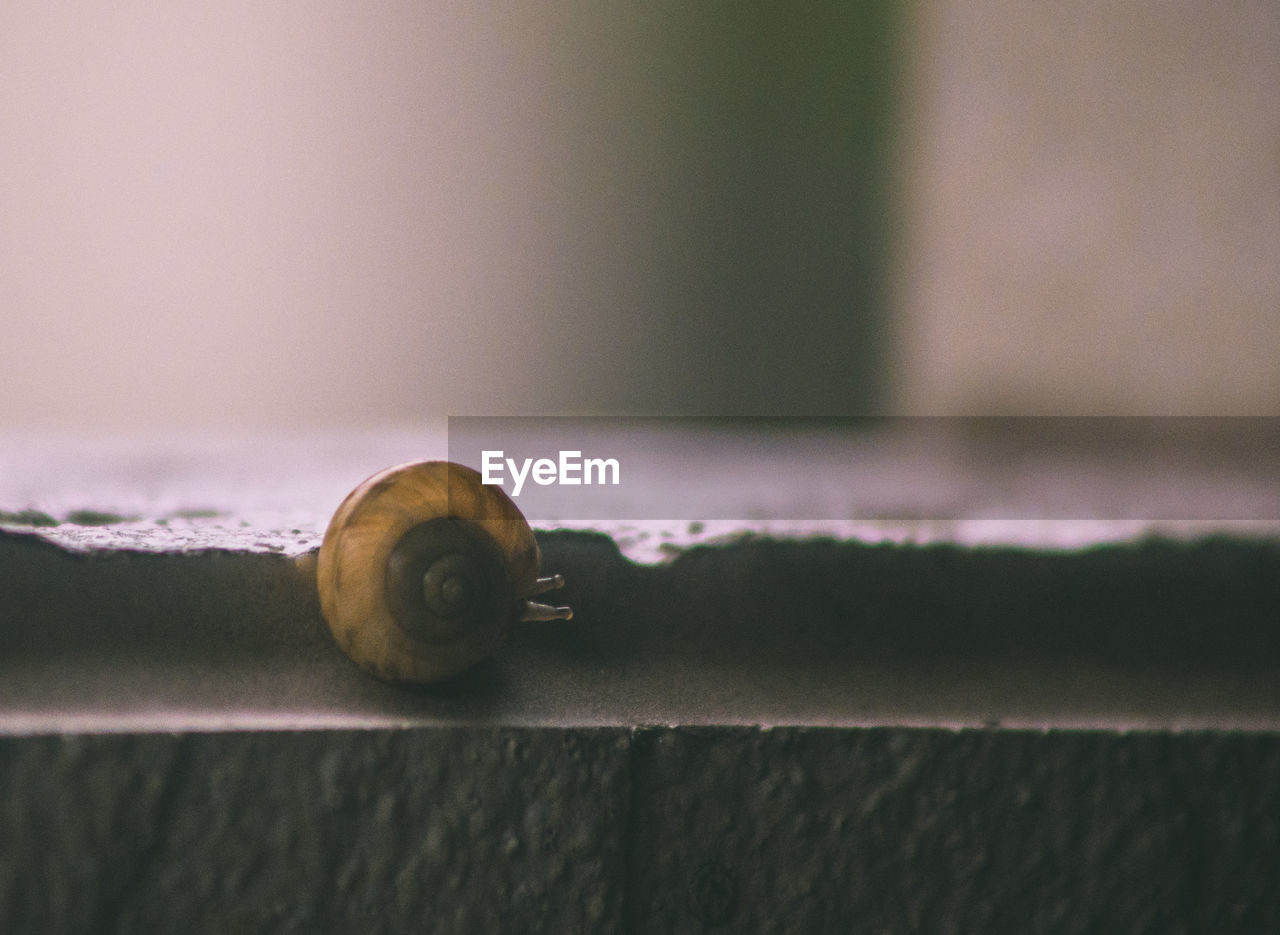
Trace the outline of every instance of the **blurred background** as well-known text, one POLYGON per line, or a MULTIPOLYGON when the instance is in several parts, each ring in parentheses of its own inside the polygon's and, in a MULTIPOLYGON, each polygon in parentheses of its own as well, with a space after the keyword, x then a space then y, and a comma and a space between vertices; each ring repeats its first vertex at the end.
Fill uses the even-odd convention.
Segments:
POLYGON ((1276 414, 1280 400, 1280 10, 1271 0, 1234 3, 1081 0, 1031 5, 1004 0, 825 2, 429 2, 127 3, 3 5, 0 23, 0 428, 79 432, 272 431, 406 424, 453 414, 1276 414))

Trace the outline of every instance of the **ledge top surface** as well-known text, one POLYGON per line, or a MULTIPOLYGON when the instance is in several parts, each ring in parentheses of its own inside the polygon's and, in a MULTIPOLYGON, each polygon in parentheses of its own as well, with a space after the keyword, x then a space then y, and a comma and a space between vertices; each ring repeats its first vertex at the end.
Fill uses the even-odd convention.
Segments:
MULTIPOLYGON (((448 687, 419 690, 382 685, 355 668, 333 645, 316 610, 308 563, 338 502, 365 477, 393 463, 448 456, 448 438, 436 428, 273 438, 83 440, 25 436, 0 440, 0 732, 355 728, 472 725, 553 727, 686 724, 1280 730, 1280 641, 1276 629, 1280 489, 1271 435, 1258 451, 1245 444, 1054 445, 1012 457, 1007 439, 987 436, 912 437, 909 432, 853 433, 813 427, 685 436, 687 476, 672 487, 672 517, 621 503, 615 520, 569 521, 531 517, 543 543, 544 567, 567 574, 575 621, 525 628, 492 660, 448 687)), ((601 431, 601 444, 628 460, 653 442, 601 431)))

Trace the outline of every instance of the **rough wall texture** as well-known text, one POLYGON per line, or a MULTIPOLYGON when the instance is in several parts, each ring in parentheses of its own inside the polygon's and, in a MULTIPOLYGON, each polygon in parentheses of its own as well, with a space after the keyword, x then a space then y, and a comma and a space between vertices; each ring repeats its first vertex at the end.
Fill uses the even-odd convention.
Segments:
POLYGON ((1051 732, 797 729, 766 732, 661 731, 640 735, 633 753, 635 782, 629 932, 699 932, 719 922, 734 931, 1001 932, 1168 932, 1273 930, 1280 918, 1280 859, 1277 816, 1280 745, 1274 737, 1051 732))
POLYGON ((615 729, 605 728, 46 736, 0 739, 0 928, 5 931, 378 932, 1097 932, 1266 932, 1280 928, 1280 735, 897 729, 615 729))
POLYGON ((617 931, 621 911, 622 833, 628 791, 625 731, 438 731, 336 733, 51 736, 0 740, 3 930, 8 931, 390 932, 617 931))

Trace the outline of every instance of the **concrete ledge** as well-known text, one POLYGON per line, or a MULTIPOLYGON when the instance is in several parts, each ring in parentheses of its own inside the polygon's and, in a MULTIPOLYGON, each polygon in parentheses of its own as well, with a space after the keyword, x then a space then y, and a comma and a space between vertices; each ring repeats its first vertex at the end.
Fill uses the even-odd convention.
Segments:
POLYGON ((378 932, 574 931, 646 933, 763 932, 1268 932, 1280 928, 1280 735, 877 729, 436 729, 343 732, 81 735, 0 738, 0 921, 5 931, 378 932))
POLYGON ((1273 613, 1280 604, 1280 545, 1266 541, 1150 541, 1071 552, 763 540, 689 551, 664 566, 639 566, 624 559, 608 537, 564 531, 540 535, 547 563, 570 578, 564 596, 578 610, 574 621, 523 628, 496 658, 447 685, 418 690, 386 686, 362 673, 337 650, 323 625, 306 563, 268 554, 71 554, 30 536, 0 535, 0 619, 0 728, 6 731, 270 728, 414 725, 877 724, 1276 729, 1280 722, 1280 632, 1273 613))
MULTIPOLYGON (((377 683, 338 652, 317 612, 312 551, 334 504, 368 472, 415 455, 384 441, 178 451, 159 463, 122 448, 90 464, 58 450, 34 449, 0 483, 0 731, 0 931, 201 931, 998 932, 1259 932, 1280 930, 1280 541, 1274 538, 1271 463, 1251 469, 1247 449, 1158 485, 1163 517, 1176 519, 1180 495, 1208 487, 1236 518, 1273 517, 1252 531, 1210 519, 1188 528, 1093 521, 1080 528, 1002 526, 993 541, 968 536, 964 510, 912 523, 823 538, 745 521, 714 537, 703 523, 538 532, 548 567, 566 574, 574 621, 524 627, 496 657, 450 683, 417 691, 377 683), (307 465, 301 476, 277 482, 281 464, 307 465)), ((859 492, 904 504, 935 465, 931 454, 866 463, 859 492)), ((1143 458, 1091 467, 1117 482, 1078 490, 1141 488, 1143 458)), ((941 487, 933 503, 998 494, 1004 479, 941 487)), ((1061 494, 1052 464, 1019 489, 1026 500, 1061 494)), ((784 518, 771 473, 764 473, 759 500, 784 518)), ((817 471, 789 447, 772 464, 817 471)))
POLYGON ((711 536, 708 523, 601 524, 606 531, 542 530, 546 568, 565 573, 575 621, 523 628, 496 658, 449 685, 417 691, 388 687, 362 674, 336 650, 318 614, 312 556, 334 506, 355 484, 381 466, 445 447, 431 433, 147 446, 34 443, 9 450, 0 498, 0 731, 263 729, 411 725, 626 726, 658 724, 871 725, 1276 729, 1280 722, 1280 626, 1280 538, 1275 533, 1275 426, 1263 419, 1256 439, 1233 422, 1187 441, 1188 424, 1140 423, 1154 438, 1105 426, 1104 441, 1053 436, 1039 448, 1020 438, 865 437, 806 429, 777 436, 706 436, 707 473, 749 444, 750 465, 707 510, 714 515, 753 501, 763 519, 728 524, 729 534, 711 536), (1054 503, 1057 516, 1083 515, 1091 494, 1117 504, 1142 502, 1160 518, 1202 517, 1188 527, 1101 520, 1003 523, 994 542, 976 542, 964 530, 1003 495, 1010 504, 1054 503), (917 535, 900 522, 859 520, 858 539, 775 531, 797 491, 827 489, 835 516, 917 513, 917 535), (1235 517, 1261 516, 1252 528, 1203 518, 1215 503, 1235 517), (1050 546, 1066 526, 1072 547, 1050 546), (850 483, 830 484, 844 462, 850 483))

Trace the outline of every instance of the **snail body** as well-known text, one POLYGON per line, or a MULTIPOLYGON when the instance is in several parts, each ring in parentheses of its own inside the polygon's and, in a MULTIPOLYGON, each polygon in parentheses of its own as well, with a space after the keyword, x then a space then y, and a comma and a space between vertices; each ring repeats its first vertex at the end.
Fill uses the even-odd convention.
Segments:
POLYGON ((518 508, 499 487, 484 484, 476 471, 451 462, 423 461, 391 467, 367 479, 347 496, 331 519, 317 558, 316 577, 322 613, 338 645, 360 666, 380 678, 395 682, 426 683, 448 678, 493 654, 519 620, 569 619, 570 610, 537 604, 528 599, 563 584, 562 577, 538 578, 541 555, 534 534, 518 508))

